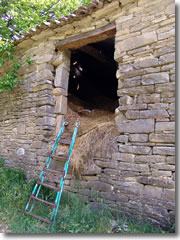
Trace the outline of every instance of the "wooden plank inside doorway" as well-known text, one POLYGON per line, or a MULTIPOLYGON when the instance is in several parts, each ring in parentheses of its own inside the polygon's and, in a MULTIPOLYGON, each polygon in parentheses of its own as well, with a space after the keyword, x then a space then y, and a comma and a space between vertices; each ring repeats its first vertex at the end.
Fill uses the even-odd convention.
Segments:
POLYGON ((93 31, 77 35, 61 41, 56 44, 56 48, 61 51, 67 49, 76 49, 86 45, 92 43, 105 40, 106 39, 114 36, 116 31, 115 23, 111 23, 99 29, 97 29, 93 31))

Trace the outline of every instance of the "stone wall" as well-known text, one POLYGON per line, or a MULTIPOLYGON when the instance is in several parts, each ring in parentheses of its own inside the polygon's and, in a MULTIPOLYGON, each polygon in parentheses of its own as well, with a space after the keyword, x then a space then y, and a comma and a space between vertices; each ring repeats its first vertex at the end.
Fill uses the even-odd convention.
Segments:
POLYGON ((17 46, 17 54, 21 59, 28 55, 36 62, 32 65, 23 64, 20 74, 25 80, 13 92, 5 93, 0 93, 0 154, 5 160, 6 166, 23 167, 27 177, 38 176, 46 159, 48 152, 59 129, 67 108, 67 94, 70 60, 70 51, 58 53, 54 50, 56 43, 71 36, 94 30, 115 21, 117 30, 115 38, 115 53, 114 57, 118 64, 117 76, 118 82, 119 107, 116 111, 116 123, 119 134, 117 141, 118 151, 111 156, 94 156, 93 162, 82 175, 80 180, 73 179, 69 173, 65 185, 65 191, 78 192, 84 201, 89 201, 92 207, 99 207, 108 206, 126 214, 139 216, 165 226, 175 221, 175 82, 175 24, 174 1, 170 0, 162 1, 153 0, 149 1, 143 0, 115 0, 110 3, 106 2, 103 8, 97 9, 90 15, 62 26, 55 25, 50 27, 44 26, 44 30, 36 33, 20 42, 17 46))

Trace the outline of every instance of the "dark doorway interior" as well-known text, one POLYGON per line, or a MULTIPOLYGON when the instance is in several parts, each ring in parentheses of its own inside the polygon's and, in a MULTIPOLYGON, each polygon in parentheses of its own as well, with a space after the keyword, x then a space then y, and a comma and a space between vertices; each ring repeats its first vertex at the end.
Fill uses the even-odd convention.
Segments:
POLYGON ((71 63, 68 92, 70 96, 73 95, 77 97, 87 103, 89 108, 96 108, 103 109, 108 107, 110 111, 114 111, 118 97, 117 96, 117 87, 116 70, 117 68, 116 63, 114 60, 114 38, 110 38, 103 41, 87 45, 78 49, 71 51, 71 63))

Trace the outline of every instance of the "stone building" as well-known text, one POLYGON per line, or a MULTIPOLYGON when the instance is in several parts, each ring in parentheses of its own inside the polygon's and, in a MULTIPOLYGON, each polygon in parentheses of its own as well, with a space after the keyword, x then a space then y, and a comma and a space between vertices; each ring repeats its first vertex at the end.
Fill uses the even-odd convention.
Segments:
MULTIPOLYGON (((68 91, 70 73, 73 69, 72 58, 80 56, 82 52, 95 58, 104 63, 104 72, 108 64, 112 64, 112 77, 114 84, 101 81, 99 85, 108 85, 104 90, 117 96, 119 105, 116 109, 115 122, 118 134, 116 141, 116 151, 111 156, 103 157, 94 155, 93 169, 89 169, 81 180, 73 180, 69 174, 64 187, 67 191, 78 192, 84 201, 90 201, 91 205, 95 207, 107 205, 111 208, 127 214, 133 214, 139 217, 150 220, 165 227, 175 222, 175 4, 173 0, 101 0, 90 3, 85 7, 81 7, 72 14, 57 21, 45 22, 26 33, 22 39, 16 40, 16 56, 22 60, 29 55, 34 62, 31 66, 24 62, 18 74, 25 80, 12 91, 0 93, 0 155, 5 161, 5 166, 22 167, 25 171, 27 178, 38 176, 46 159, 49 148, 52 144, 53 140, 59 129, 67 110, 69 96, 68 91), (91 193, 95 191, 96 197, 91 193), (110 91, 115 88, 115 93, 110 91), (107 63, 111 59, 111 63, 107 63)), ((104 79, 103 71, 101 67, 102 74, 104 79)))

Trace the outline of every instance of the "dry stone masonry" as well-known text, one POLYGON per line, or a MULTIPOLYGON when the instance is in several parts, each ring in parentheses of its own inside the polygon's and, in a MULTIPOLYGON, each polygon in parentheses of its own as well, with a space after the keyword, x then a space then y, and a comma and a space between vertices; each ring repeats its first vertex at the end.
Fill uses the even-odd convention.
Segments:
POLYGON ((35 29, 30 30, 24 37, 16 42, 17 48, 17 56, 22 59, 29 55, 35 62, 31 66, 24 63, 19 73, 25 80, 11 92, 0 93, 0 155, 5 161, 6 166, 17 167, 22 167, 25 171, 27 177, 36 177, 43 166, 49 150, 55 136, 58 132, 67 110, 68 98, 68 83, 70 67, 70 50, 56 52, 57 42, 77 35, 95 30, 114 22, 116 26, 114 59, 118 64, 116 76, 118 80, 118 86, 119 106, 116 110, 116 124, 119 135, 117 139, 117 151, 110 156, 105 157, 98 153, 94 156, 92 165, 87 167, 79 180, 73 179, 69 173, 65 185, 65 190, 78 193, 84 201, 88 201, 94 207, 102 207, 107 206, 114 210, 148 220, 166 227, 174 223, 175 219, 175 4, 173 0, 123 0, 105 1, 95 1, 87 6, 87 14, 83 14, 82 8, 76 11, 77 18, 72 16, 68 19, 63 19, 49 23, 43 23, 35 29))

